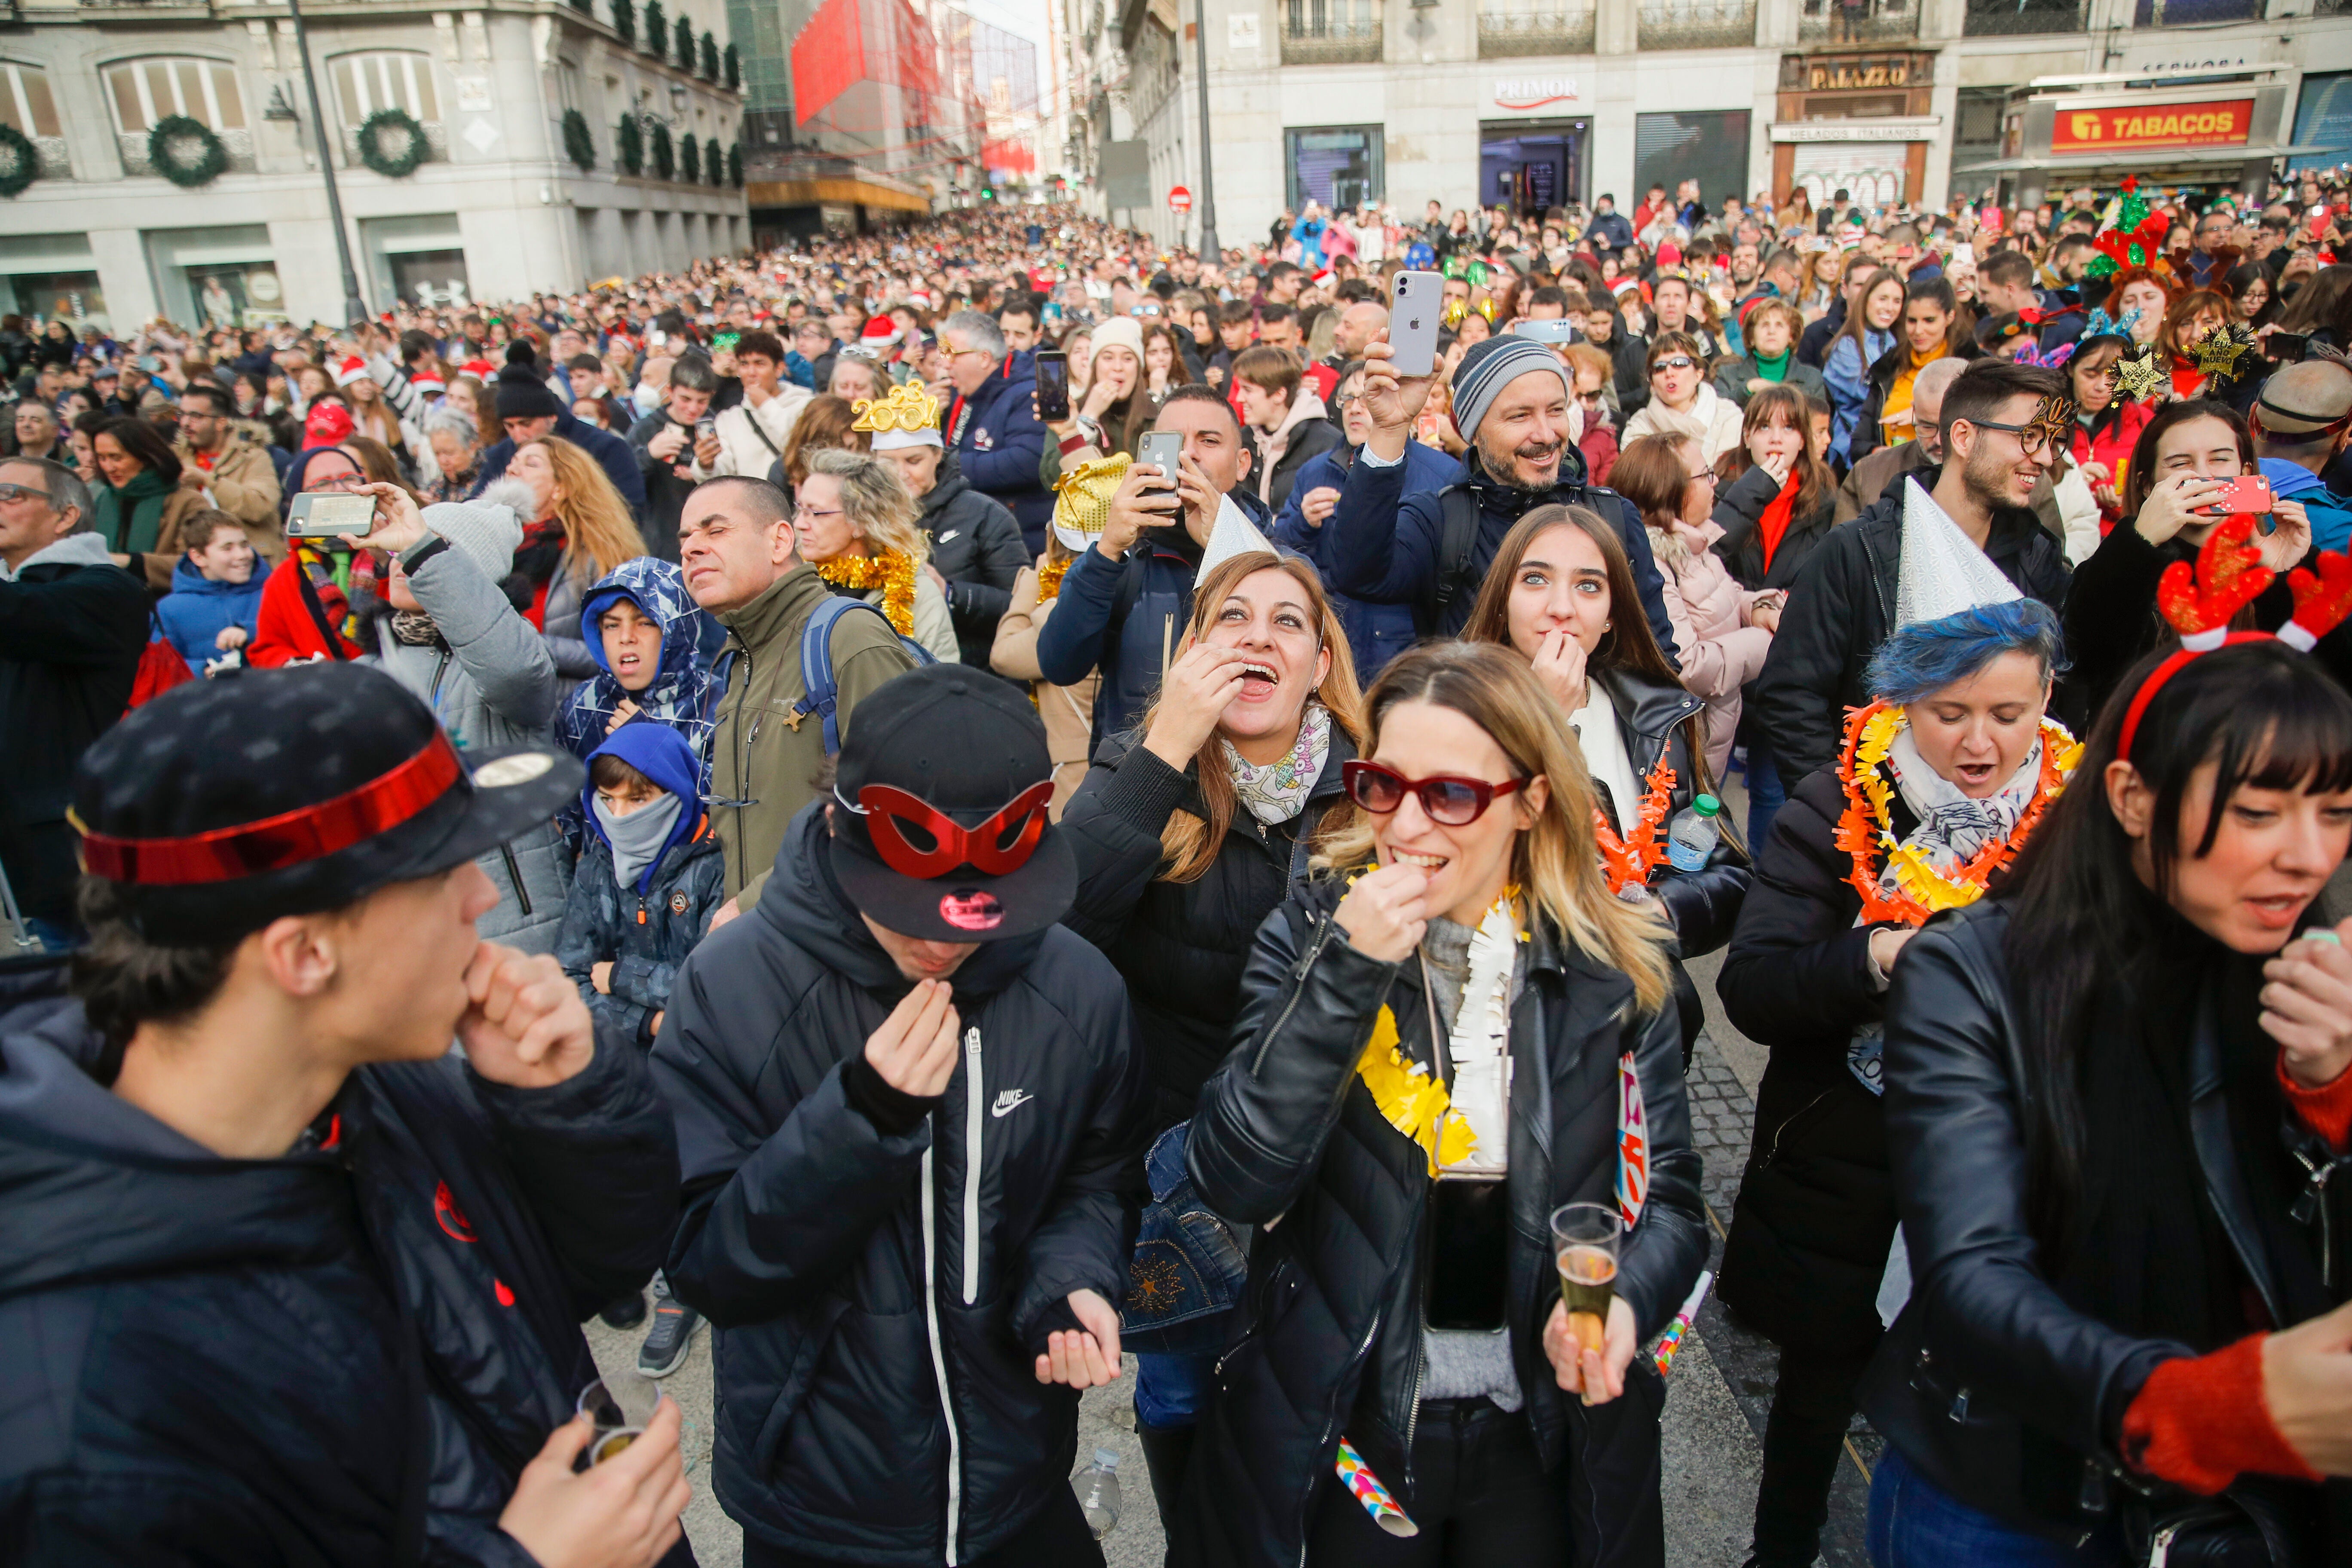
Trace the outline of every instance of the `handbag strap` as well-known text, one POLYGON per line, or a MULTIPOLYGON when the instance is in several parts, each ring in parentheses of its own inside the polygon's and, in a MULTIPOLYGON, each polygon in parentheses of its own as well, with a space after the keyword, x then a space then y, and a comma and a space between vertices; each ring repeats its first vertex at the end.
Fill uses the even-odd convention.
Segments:
POLYGON ((303 602, 316 628, 324 638, 329 654, 337 662, 347 661, 350 656, 343 647, 342 638, 333 629, 320 595, 299 555, 294 561, 296 577, 303 602))

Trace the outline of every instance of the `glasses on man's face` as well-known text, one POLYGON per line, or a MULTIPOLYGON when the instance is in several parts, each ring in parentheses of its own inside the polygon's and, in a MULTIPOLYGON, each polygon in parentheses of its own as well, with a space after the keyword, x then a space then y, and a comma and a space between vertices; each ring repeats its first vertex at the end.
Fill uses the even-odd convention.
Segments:
POLYGON ((1580 390, 1576 395, 1580 403, 1590 405, 1599 405, 1603 402, 1604 395, 1601 390, 1580 390))
POLYGON ((1387 816, 1400 808, 1408 794, 1416 796, 1429 820, 1441 826, 1460 826, 1476 821, 1497 798, 1518 790, 1526 781, 1518 778, 1496 783, 1453 775, 1435 775, 1413 780, 1379 763, 1356 759, 1343 764, 1342 782, 1347 794, 1356 805, 1374 815, 1387 816))
POLYGON ((1718 477, 1713 468, 1702 468, 1691 473, 1687 476, 1690 482, 1698 483, 1713 486, 1718 482, 1718 477))
POLYGON ((2040 422, 2024 425, 2007 424, 1985 420, 1966 421, 1978 429, 2003 432, 2016 436, 2021 452, 2028 457, 2039 456, 2051 446, 2055 435, 2050 426, 2040 422))
POLYGON ((1651 366, 1651 373, 1654 376, 1662 372, 1678 372, 1696 369, 1696 363, 1687 356, 1676 355, 1659 360, 1651 366))
POLYGON ((28 498, 48 499, 49 492, 26 486, 12 483, 0 483, 0 504, 11 504, 28 498))
POLYGON ((312 491, 331 490, 354 490, 370 483, 365 475, 358 473, 312 478, 307 482, 306 489, 312 491))

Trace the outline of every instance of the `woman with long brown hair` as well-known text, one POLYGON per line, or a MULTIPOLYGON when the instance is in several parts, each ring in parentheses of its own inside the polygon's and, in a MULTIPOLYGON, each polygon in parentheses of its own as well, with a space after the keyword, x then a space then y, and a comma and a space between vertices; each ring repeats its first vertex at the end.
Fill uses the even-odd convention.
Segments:
POLYGON ((600 668, 583 639, 578 636, 582 601, 590 586, 625 561, 647 554, 642 535, 625 502, 596 460, 580 447, 549 435, 522 443, 508 464, 507 474, 528 487, 536 504, 513 564, 532 593, 527 617, 543 631, 562 678, 574 680, 592 678, 600 668))
POLYGON ((1725 532, 1718 550, 1737 578, 1750 589, 1785 589, 1834 522, 1837 477, 1809 440, 1815 403, 1796 386, 1768 387, 1752 397, 1743 412, 1740 443, 1717 461, 1713 518, 1725 532))
MULTIPOLYGON (((1154 1131, 1187 1120, 1204 1083, 1228 1051, 1246 962, 1260 923, 1304 881, 1312 844, 1349 817, 1340 777, 1361 741, 1360 698, 1345 630, 1308 563, 1255 551, 1225 560, 1201 579, 1181 650, 1139 728, 1107 742, 1064 816, 1079 868, 1079 892, 1065 922, 1102 948, 1126 978, 1156 1104, 1154 1131)), ((1163 1516, 1173 1518, 1203 1378, 1217 1346, 1204 1342, 1201 1353, 1147 1352, 1139 1356, 1138 1428, 1163 1516)))
POLYGON ((769 478, 794 498, 808 473, 811 457, 819 450, 842 450, 863 453, 870 450, 871 435, 853 428, 859 414, 851 401, 827 394, 812 399, 803 409, 769 478))
POLYGON ((1665 1323, 1696 1276, 1706 1250, 1664 925, 1652 909, 1612 898, 1601 878, 1593 789, 1570 735, 1527 662, 1504 647, 1429 643, 1393 660, 1370 693, 1366 757, 1341 771, 1359 814, 1316 860, 1336 874, 1314 879, 1260 925, 1244 973, 1234 1049, 1201 1093, 1185 1167, 1207 1210, 1262 1228, 1248 1260, 1249 1329, 1219 1360, 1177 1528, 1181 1556, 1247 1567, 1567 1562, 1570 1538, 1609 1541, 1629 1561, 1663 1560, 1656 1427, 1664 1385, 1633 1351, 1665 1323), (1570 1320, 1544 1219, 1570 1203, 1622 1234, 1607 1309, 1570 1320), (1421 1540, 1401 1542, 1377 1525, 1333 1468, 1342 1437, 1420 1527, 1421 1540), (1628 1060, 1646 1115, 1646 1184, 1620 1190, 1620 1059, 1628 1060))
POLYGON ((2208 334, 2227 325, 2234 311, 2229 294, 2214 289, 2197 289, 2185 291, 2171 299, 2165 312, 2158 343, 2158 353, 2168 356, 2172 397, 2189 401, 2204 395, 2210 377, 2195 364, 2195 348, 2208 334))

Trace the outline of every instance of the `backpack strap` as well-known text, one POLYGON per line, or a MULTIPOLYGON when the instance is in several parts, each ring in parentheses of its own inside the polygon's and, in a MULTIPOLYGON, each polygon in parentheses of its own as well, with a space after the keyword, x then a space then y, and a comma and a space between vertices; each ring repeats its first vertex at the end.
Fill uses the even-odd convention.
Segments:
POLYGON ((837 686, 830 637, 842 616, 856 610, 874 615, 920 666, 937 662, 935 657, 911 638, 898 634, 881 609, 860 598, 830 594, 811 612, 801 637, 801 659, 804 695, 793 707, 794 727, 800 719, 821 714, 825 753, 830 756, 838 752, 837 686))
POLYGON ((1433 598, 1435 623, 1442 624, 1450 606, 1470 583, 1472 559, 1477 537, 1480 519, 1476 499, 1465 482, 1446 486, 1439 495, 1442 515, 1433 598))
POLYGON ((345 651, 342 640, 333 628, 324 608, 322 601, 302 562, 297 558, 295 576, 303 603, 314 625, 324 639, 329 656, 335 662, 347 661, 351 656, 345 651))

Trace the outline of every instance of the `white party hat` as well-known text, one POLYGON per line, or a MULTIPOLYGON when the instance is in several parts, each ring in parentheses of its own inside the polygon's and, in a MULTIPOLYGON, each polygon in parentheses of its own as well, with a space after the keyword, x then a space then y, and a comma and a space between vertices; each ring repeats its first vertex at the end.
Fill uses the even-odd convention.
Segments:
POLYGON ((1220 508, 1196 574, 1196 581, 1205 579, 1215 567, 1233 556, 1256 552, 1274 553, 1276 548, 1227 494, 1220 497, 1220 508))
POLYGON ((1978 548, 1915 479, 1906 479, 1895 602, 1895 630, 1921 622, 1936 620, 1973 607, 2021 599, 2023 595, 1983 551, 1978 548))

